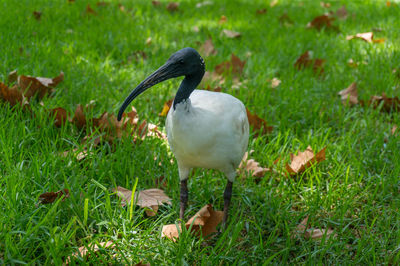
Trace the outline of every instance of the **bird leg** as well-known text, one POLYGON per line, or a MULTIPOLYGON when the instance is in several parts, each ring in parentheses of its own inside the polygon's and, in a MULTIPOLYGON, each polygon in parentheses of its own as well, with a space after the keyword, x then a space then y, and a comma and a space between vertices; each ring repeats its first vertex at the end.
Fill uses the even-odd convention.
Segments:
POLYGON ((188 198, 188 195, 187 180, 183 180, 182 182, 181 180, 180 195, 180 218, 182 221, 184 217, 184 213, 187 205, 188 198))
POLYGON ((228 180, 224 193, 224 205, 223 222, 223 227, 226 228, 226 223, 227 221, 229 208, 231 200, 232 192, 232 190, 233 182, 232 182, 228 180))

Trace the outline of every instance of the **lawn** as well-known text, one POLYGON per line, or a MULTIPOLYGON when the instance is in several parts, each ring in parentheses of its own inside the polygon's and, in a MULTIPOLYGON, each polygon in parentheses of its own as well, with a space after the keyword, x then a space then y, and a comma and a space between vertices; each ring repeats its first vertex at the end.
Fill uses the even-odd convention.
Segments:
MULTIPOLYGON (((104 249, 86 258, 75 258, 73 262, 135 264, 141 262, 153 265, 278 264, 400 264, 400 158, 400 134, 392 133, 392 128, 400 123, 399 113, 395 109, 385 113, 383 103, 373 108, 367 104, 371 96, 385 94, 389 97, 400 96, 400 4, 392 1, 328 1, 330 8, 317 1, 300 1, 280 0, 272 7, 269 1, 222 0, 196 7, 197 1, 181 1, 177 12, 168 11, 166 0, 156 7, 149 1, 112 1, 98 6, 96 1, 21 1, 5 0, 0 2, 2 13, 0 20, 0 81, 6 82, 9 71, 17 69, 19 74, 53 78, 63 71, 66 77, 48 97, 30 102, 31 112, 0 102, 0 264, 63 264, 79 247, 112 240, 117 247, 104 249), (135 143, 129 136, 98 147, 83 160, 77 160, 73 154, 60 156, 65 150, 82 149, 85 132, 68 122, 58 129, 46 110, 62 106, 72 115, 77 105, 95 101, 90 115, 98 118, 103 112, 116 113, 128 93, 146 77, 166 61, 171 54, 184 47, 199 48, 210 37, 218 54, 204 57, 207 70, 211 71, 234 54, 246 62, 239 83, 228 73, 221 90, 240 99, 249 110, 266 120, 273 129, 268 135, 251 130, 248 150, 254 150, 250 157, 264 167, 274 167, 274 161, 289 162, 290 154, 305 150, 310 145, 315 152, 326 147, 326 160, 310 167, 300 174, 288 176, 269 171, 259 180, 242 171, 234 185, 228 229, 207 240, 184 231, 176 242, 160 237, 163 225, 177 222, 179 215, 179 182, 177 164, 165 140, 149 137, 135 143), (164 192, 172 199, 172 205, 161 206, 155 217, 147 217, 143 208, 121 206, 121 200, 111 191, 118 186, 133 189, 137 177, 137 190, 153 188, 161 176, 165 178, 164 192), (347 17, 337 18, 332 23, 339 30, 307 28, 307 24, 317 16, 338 9, 344 5, 348 13, 347 17), (318 239, 311 239, 295 233, 297 225, 308 216, 308 228, 332 229, 333 233, 318 239), (299 56, 311 50, 313 58, 325 59, 324 72, 307 67, 299 70, 294 65, 299 56), (357 82, 359 100, 364 100, 364 105, 345 106, 337 93, 357 82), (69 189, 70 197, 50 204, 37 204, 40 193, 69 189), (380 43, 370 43, 360 39, 346 40, 346 36, 372 31, 375 39, 385 39, 380 43), (241 33, 240 38, 229 38, 221 32, 225 29, 241 33), (280 79, 280 85, 272 89, 269 79, 280 79), (35 18, 33 11, 41 12, 40 19, 35 18), (290 20, 279 20, 286 13, 290 20), (349 65, 349 58, 358 64, 349 65), (265 7, 266 13, 256 14, 265 7), (87 12, 88 4, 94 12, 87 12)), ((221 211, 226 180, 223 174, 213 170, 195 169, 189 180, 189 204, 185 214, 188 219, 208 202, 221 211)), ((159 116, 165 102, 175 95, 180 79, 166 81, 148 91, 132 102, 140 117, 164 129, 165 117, 159 116)))

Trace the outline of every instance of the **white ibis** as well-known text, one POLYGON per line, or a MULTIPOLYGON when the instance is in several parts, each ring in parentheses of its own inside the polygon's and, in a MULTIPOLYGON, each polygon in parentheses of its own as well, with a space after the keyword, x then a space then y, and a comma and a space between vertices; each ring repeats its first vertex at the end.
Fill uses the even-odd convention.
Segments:
POLYGON ((166 122, 166 129, 169 145, 177 160, 181 185, 180 194, 180 219, 184 219, 184 214, 188 199, 187 179, 191 168, 198 168, 217 169, 224 173, 228 180, 224 193, 224 209, 223 224, 226 225, 232 192, 232 186, 236 176, 236 169, 240 163, 248 146, 249 126, 245 107, 241 101, 228 94, 195 89, 201 81, 205 71, 204 61, 196 50, 192 48, 184 48, 173 54, 166 63, 138 85, 125 100, 118 113, 118 120, 120 120, 124 111, 131 101, 146 90, 156 84, 171 78, 185 76, 175 96, 173 104, 168 114, 166 122))

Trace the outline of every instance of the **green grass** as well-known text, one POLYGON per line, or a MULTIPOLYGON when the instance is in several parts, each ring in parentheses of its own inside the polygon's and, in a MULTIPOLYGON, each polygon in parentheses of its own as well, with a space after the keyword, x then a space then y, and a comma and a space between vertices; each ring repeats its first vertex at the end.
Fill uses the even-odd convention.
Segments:
MULTIPOLYGON (((361 100, 384 92, 389 96, 399 96, 399 81, 391 70, 400 67, 400 5, 387 7, 384 1, 354 1, 346 4, 350 15, 348 19, 333 22, 340 28, 340 33, 306 29, 305 25, 316 16, 328 11, 317 1, 281 1, 271 9, 266 1, 214 1, 213 5, 195 8, 196 1, 181 1, 178 13, 169 13, 164 6, 155 9, 149 1, 119 1, 127 12, 121 12, 115 0, 105 7, 96 7, 96 1, 4 1, 0 2, 2 13, 0 20, 0 80, 5 81, 9 71, 17 69, 20 74, 51 77, 64 70, 65 80, 58 87, 54 97, 43 99, 47 109, 63 105, 71 114, 77 104, 97 100, 92 114, 97 116, 106 111, 115 113, 128 93, 144 78, 163 63, 174 52, 183 47, 199 48, 199 43, 211 37, 219 54, 204 59, 209 70, 234 54, 247 61, 242 78, 248 82, 238 90, 225 85, 222 90, 242 100, 248 108, 267 120, 275 128, 270 135, 250 139, 249 149, 255 150, 252 157, 267 168, 280 156, 287 160, 290 152, 302 151, 310 144, 315 151, 327 146, 326 161, 291 179, 268 173, 257 185, 251 177, 238 177, 234 187, 229 229, 212 240, 201 240, 185 232, 176 243, 160 237, 162 225, 176 222, 179 215, 179 181, 176 163, 170 164, 172 156, 167 144, 157 139, 148 138, 138 146, 127 139, 117 142, 115 147, 102 146, 99 152, 78 163, 72 156, 63 159, 58 153, 80 146, 83 134, 70 124, 59 129, 54 127, 43 107, 33 102, 34 117, 4 103, 0 105, 0 264, 60 264, 79 247, 91 243, 113 240, 119 245, 114 259, 110 250, 88 258, 89 263, 137 263, 141 261, 157 265, 180 264, 196 265, 235 264, 398 264, 400 260, 399 137, 391 136, 390 129, 395 124, 400 125, 399 113, 386 114, 374 109, 357 106, 349 108, 342 105, 336 93, 356 80, 361 100), (137 176, 139 189, 152 188, 159 176, 165 176, 167 181, 166 193, 173 199, 173 205, 162 207, 157 216, 146 218, 143 209, 135 208, 131 220, 129 209, 122 206, 110 189, 119 185, 132 189, 137 176), (308 214, 312 226, 318 228, 333 228, 338 237, 319 241, 291 237, 293 229, 308 214), (305 50, 312 50, 315 57, 326 59, 325 74, 319 78, 310 70, 297 71, 292 65, 305 50), (41 193, 68 188, 71 192, 70 198, 48 205, 35 206, 41 193), (384 44, 371 44, 358 40, 346 41, 346 35, 370 31, 374 28, 383 29, 374 36, 387 39, 384 44), (228 39, 220 34, 224 28, 243 33, 241 39, 228 39), (285 12, 295 21, 292 26, 282 26, 277 19, 285 12), (136 51, 145 51, 148 60, 126 61, 136 51), (266 80, 277 76, 283 82, 277 89, 271 89, 266 80), (368 63, 355 69, 346 65, 349 58, 368 63), (88 3, 97 11, 98 16, 86 15, 85 10, 88 3), (32 11, 42 11, 41 21, 34 20, 32 11), (256 9, 269 8, 266 15, 256 15, 256 9), (228 18, 224 26, 218 23, 222 14, 228 18), (88 203, 88 213, 85 219, 85 199, 88 203), (152 37, 152 44, 146 45, 147 37, 152 37), (200 32, 191 30, 196 25, 200 32)), ((189 184, 189 206, 185 214, 188 218, 208 202, 218 209, 222 209, 225 179, 220 172, 199 169, 193 172, 189 184)), ((133 103, 141 117, 163 127, 165 119, 158 116, 164 102, 173 96, 180 80, 170 80, 148 91, 133 103)), ((335 10, 348 1, 334 1, 330 10, 335 10)))

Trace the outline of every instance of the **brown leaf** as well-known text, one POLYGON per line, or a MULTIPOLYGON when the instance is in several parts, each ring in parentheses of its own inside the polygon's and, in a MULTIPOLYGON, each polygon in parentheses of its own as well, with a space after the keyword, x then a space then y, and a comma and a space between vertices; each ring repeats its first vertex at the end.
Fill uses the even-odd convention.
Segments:
POLYGON ((331 6, 331 4, 329 3, 324 2, 320 2, 320 6, 324 8, 330 8, 331 6))
POLYGON ((381 110, 387 112, 396 111, 396 112, 400 110, 400 100, 397 96, 393 98, 391 98, 387 97, 385 93, 382 93, 382 96, 375 96, 377 95, 372 96, 368 102, 369 106, 374 107, 372 108, 377 108, 382 105, 382 106, 381 110))
POLYGON ((211 55, 215 55, 217 54, 217 50, 215 50, 214 46, 211 39, 209 39, 205 41, 199 49, 200 53, 201 54, 206 57, 210 56, 211 55))
POLYGON ((160 114, 158 115, 163 116, 167 116, 168 113, 172 105, 173 101, 173 99, 172 99, 168 100, 168 101, 164 103, 163 108, 160 114))
POLYGON ((336 20, 334 19, 336 18, 332 17, 328 14, 324 14, 314 18, 312 21, 307 24, 307 28, 314 28, 318 30, 320 30, 323 28, 335 30, 337 31, 338 29, 336 26, 332 25, 332 21, 336 20))
POLYGON ((0 97, 3 101, 7 102, 12 106, 19 104, 22 106, 28 104, 26 100, 21 91, 18 90, 16 85, 11 88, 10 88, 4 84, 5 83, 0 82, 0 97))
POLYGON ((337 10, 335 14, 336 14, 336 15, 339 19, 343 19, 343 20, 347 18, 348 16, 348 11, 347 11, 345 6, 344 5, 338 9, 337 10))
POLYGON ((324 148, 316 154, 315 154, 310 146, 308 146, 306 150, 303 152, 299 152, 298 155, 290 154, 291 159, 291 163, 286 165, 286 169, 290 175, 295 175, 305 171, 305 169, 310 167, 312 164, 321 162, 325 160, 325 153, 326 147, 324 148))
POLYGON ((18 85, 21 90, 24 94, 25 97, 29 99, 35 95, 37 94, 39 98, 40 99, 44 97, 48 93, 52 92, 53 88, 57 86, 64 78, 64 74, 62 71, 58 76, 52 79, 48 78, 39 77, 35 77, 20 75, 18 78, 18 85))
POLYGON ((60 107, 56 107, 58 108, 51 109, 49 110, 50 114, 51 117, 55 117, 55 118, 54 122, 56 127, 61 127, 67 120, 68 119, 67 112, 64 108, 60 107))
POLYGON ((247 159, 248 157, 248 152, 246 152, 238 168, 239 168, 239 171, 244 171, 248 173, 246 174, 251 174, 253 177, 260 178, 264 176, 266 172, 268 172, 272 170, 268 168, 261 167, 258 162, 257 162, 253 159, 247 159))
POLYGON ((179 3, 173 2, 171 2, 167 4, 166 9, 171 12, 173 12, 178 11, 179 7, 179 3))
POLYGON ((90 4, 88 4, 86 8, 86 14, 97 15, 97 12, 91 8, 90 4))
MULTIPOLYGON (((188 230, 192 224, 191 231, 198 235, 202 234, 204 238, 205 237, 215 232, 217 232, 216 227, 221 223, 223 216, 223 211, 214 211, 211 204, 207 204, 194 215, 185 225, 188 230)), ((164 225, 162 231, 162 237, 167 237, 175 242, 179 236, 178 229, 180 232, 180 225, 177 227, 174 223, 169 225, 164 225)))
POLYGON ((15 71, 11 71, 8 75, 8 83, 9 85, 17 81, 18 79, 18 77, 17 70, 13 70, 15 71))
POLYGON ((363 33, 358 33, 355 35, 348 35, 346 38, 346 40, 359 39, 363 40, 369 43, 382 43, 386 40, 384 39, 373 39, 373 32, 367 32, 363 33))
POLYGON ((222 25, 223 24, 227 22, 227 17, 224 15, 222 15, 218 23, 222 25))
POLYGON ((285 13, 283 14, 279 17, 279 21, 281 25, 288 26, 294 25, 292 24, 294 23, 293 20, 287 15, 289 14, 285 13))
POLYGON ((394 125, 391 130, 391 134, 397 136, 399 132, 398 133, 398 129, 397 125, 394 125))
POLYGON ((114 242, 110 241, 106 242, 100 242, 99 245, 95 244, 89 244, 88 247, 84 246, 79 247, 77 252, 73 253, 71 256, 67 257, 66 262, 67 265, 71 263, 74 258, 76 258, 80 257, 85 258, 91 254, 95 254, 98 251, 102 249, 109 248, 111 249, 115 247, 115 246, 114 242))
POLYGON ((256 14, 260 15, 265 14, 267 13, 267 9, 265 8, 261 9, 256 10, 256 14))
POLYGON ((307 67, 312 67, 314 73, 318 74, 322 74, 324 71, 323 64, 324 66, 325 60, 323 59, 312 59, 311 60, 309 51, 307 51, 301 55, 296 61, 294 65, 294 67, 300 70, 307 67))
POLYGON ((247 61, 241 61, 236 55, 232 54, 231 55, 231 59, 230 61, 226 61, 221 63, 215 67, 215 73, 219 75, 221 75, 225 73, 230 73, 230 72, 236 76, 240 76, 242 74, 244 66, 245 66, 246 62, 247 61))
POLYGON ((156 0, 153 0, 152 3, 152 5, 156 7, 161 5, 161 2, 156 0))
POLYGON ((281 84, 281 79, 280 81, 279 79, 275 77, 270 80, 271 79, 269 79, 266 81, 270 83, 271 88, 275 89, 276 88, 281 84))
POLYGON ((147 46, 151 45, 152 41, 152 38, 150 37, 148 37, 145 42, 145 43, 147 46))
POLYGON ((342 90, 337 94, 341 96, 341 98, 343 105, 348 106, 352 106, 358 104, 358 99, 357 86, 356 82, 354 82, 347 88, 342 90))
POLYGON ((96 3, 96 6, 100 7, 104 7, 109 6, 110 3, 108 2, 100 1, 96 3))
POLYGON ((331 237, 336 237, 336 234, 333 234, 334 231, 331 229, 309 229, 304 233, 304 237, 307 239, 320 239, 324 237, 324 235, 326 235, 326 239, 328 239, 331 237))
MULTIPOLYGON (((137 205, 143 208, 147 208, 146 213, 149 216, 154 216, 158 210, 158 206, 164 203, 171 204, 171 199, 165 194, 163 190, 154 188, 135 192, 135 196, 134 201, 137 205)), ((118 185, 117 189, 113 189, 113 192, 117 192, 117 194, 122 200, 122 206, 129 205, 132 195, 132 191, 129 190, 119 186, 118 185)))
POLYGON ((225 29, 224 28, 223 33, 224 35, 229 38, 233 38, 232 39, 241 37, 241 33, 225 29))
POLYGON ((87 122, 84 113, 83 108, 81 104, 78 104, 78 106, 76 108, 74 116, 72 120, 72 124, 73 123, 80 129, 84 128, 85 127, 87 122))
POLYGON ((308 227, 308 222, 309 216, 306 216, 301 222, 299 225, 297 225, 291 236, 292 240, 293 239, 296 237, 302 236, 306 231, 306 230, 308 227))
POLYGON ((39 196, 39 204, 47 204, 52 203, 62 196, 64 196, 65 197, 61 200, 64 201, 66 197, 67 199, 69 196, 69 191, 68 189, 64 189, 56 192, 48 192, 44 193, 39 196))
POLYGON ((41 18, 42 12, 37 11, 33 11, 33 15, 36 20, 40 20, 41 18))
MULTIPOLYGON (((268 126, 267 121, 259 117, 255 114, 253 114, 246 108, 247 115, 250 126, 253 126, 254 131, 259 132, 259 131, 264 135, 272 132, 273 128, 272 126, 268 126)), ((258 135, 257 133, 256 136, 258 135)))

